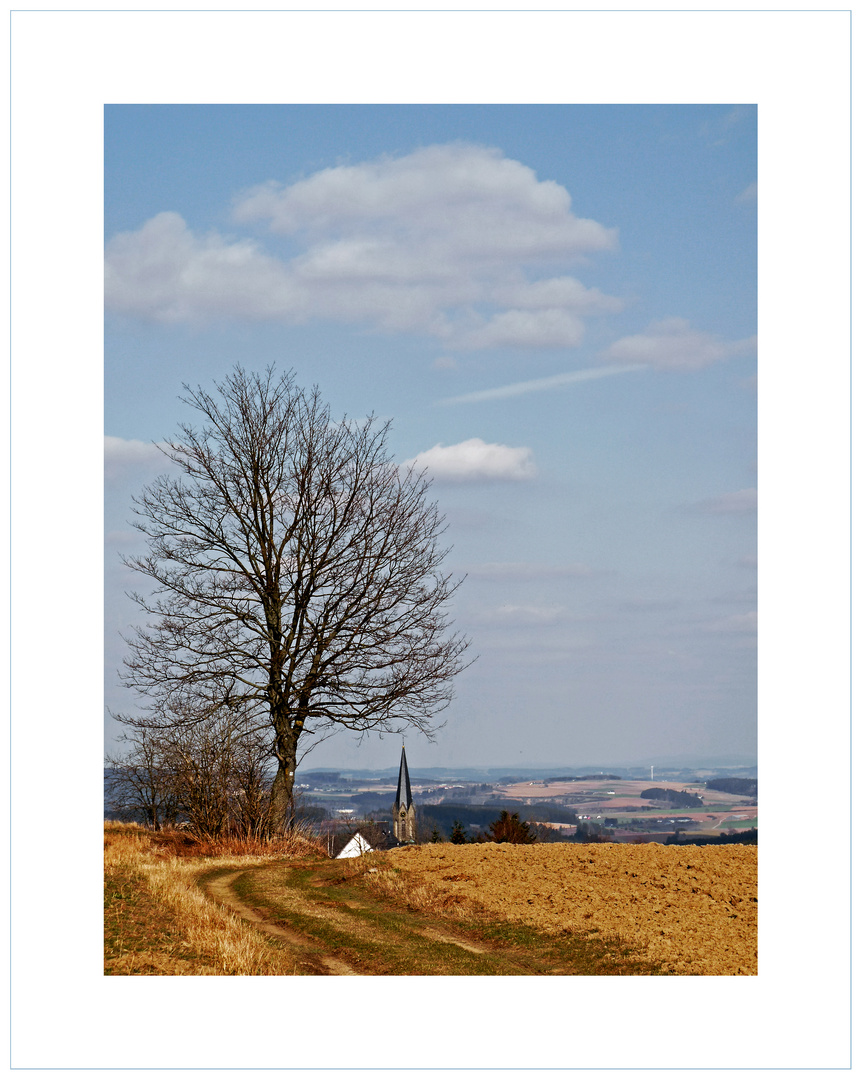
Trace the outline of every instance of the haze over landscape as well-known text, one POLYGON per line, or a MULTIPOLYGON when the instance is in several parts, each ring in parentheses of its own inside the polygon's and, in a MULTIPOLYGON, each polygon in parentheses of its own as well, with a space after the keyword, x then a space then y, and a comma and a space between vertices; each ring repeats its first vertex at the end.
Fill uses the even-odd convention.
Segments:
MULTIPOLYGON (((250 371, 292 369, 300 386, 317 385, 337 416, 391 420, 389 447, 396 462, 427 468, 448 527, 448 569, 466 577, 451 609, 456 628, 472 638, 475 663, 456 680, 456 696, 435 744, 407 737, 412 767, 640 764, 679 760, 752 765, 756 754, 756 110, 748 105, 700 106, 108 106, 105 111, 106 359, 106 706, 109 712, 135 710, 116 674, 125 650, 120 636, 139 618, 125 591, 140 587, 117 557, 141 551, 129 522, 132 495, 165 468, 157 444, 190 417, 178 400, 183 383, 208 388, 238 363, 250 371)), ((401 749, 397 735, 356 744, 341 734, 314 750, 303 767, 391 768, 401 749)), ((111 747, 118 727, 106 719, 106 742, 111 747)))

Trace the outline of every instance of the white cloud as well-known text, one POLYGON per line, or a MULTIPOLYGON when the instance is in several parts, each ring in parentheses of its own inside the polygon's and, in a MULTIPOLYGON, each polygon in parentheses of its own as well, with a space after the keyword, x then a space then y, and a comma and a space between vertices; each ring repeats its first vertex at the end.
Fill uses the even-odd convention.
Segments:
POLYGON ((504 481, 529 479, 536 475, 536 470, 532 457, 532 451, 526 447, 509 447, 504 445, 485 443, 481 438, 472 438, 458 444, 447 446, 439 444, 404 463, 405 468, 411 466, 421 470, 427 469, 433 478, 442 481, 470 482, 477 481, 504 481))
POLYGON ((639 363, 658 369, 682 371, 700 369, 733 355, 754 349, 754 339, 746 339, 735 342, 724 342, 714 336, 693 329, 684 318, 668 318, 653 322, 641 333, 620 339, 608 348, 604 355, 607 360, 620 363, 639 363))
POLYGON ((503 285, 494 292, 494 300, 507 306, 506 310, 496 313, 482 326, 461 336, 459 343, 464 349, 505 346, 530 347, 575 347, 582 342, 585 330, 583 316, 620 311, 623 306, 622 301, 602 293, 597 289, 588 289, 579 281, 570 277, 558 277, 538 281, 503 285))
POLYGON ((735 202, 740 203, 749 203, 757 201, 757 183, 754 182, 750 184, 736 197, 735 202))
POLYGON ((496 291, 496 300, 513 307, 532 309, 543 308, 554 309, 566 309, 581 316, 621 311, 624 305, 621 299, 606 295, 596 288, 588 289, 579 281, 570 277, 559 277, 529 283, 503 286, 496 291))
POLYGON ((461 254, 475 261, 505 254, 521 259, 568 257, 613 247, 616 232, 571 214, 567 190, 553 181, 538 181, 533 170, 492 148, 463 143, 425 147, 399 158, 385 156, 370 162, 332 167, 290 185, 267 183, 244 194, 236 203, 235 216, 238 221, 266 220, 275 232, 290 235, 305 233, 326 237, 332 234, 398 236, 406 232, 413 238, 461 254))
POLYGON ((127 549, 137 544, 140 540, 141 534, 129 529, 123 530, 115 529, 107 532, 105 536, 105 546, 112 549, 121 548, 127 549))
POLYGON ((504 604, 487 613, 484 621, 502 623, 506 625, 546 625, 559 622, 567 610, 561 605, 532 605, 504 604))
POLYGON ((462 404, 515 397, 530 393, 548 391, 572 384, 634 371, 641 370, 647 366, 643 364, 632 364, 578 370, 540 379, 524 381, 490 389, 472 392, 440 401, 442 405, 462 404))
POLYGON ((409 331, 435 336, 454 348, 576 345, 583 336, 582 317, 620 309, 622 302, 567 276, 541 277, 542 266, 578 261, 616 246, 616 230, 572 214, 568 191, 553 180, 540 181, 531 169, 490 147, 456 144, 423 148, 403 157, 332 167, 292 184, 267 183, 243 194, 234 205, 235 221, 242 226, 262 224, 277 236, 289 236, 294 252, 290 258, 276 258, 250 239, 195 235, 177 213, 160 213, 136 232, 113 236, 106 251, 106 303, 110 309, 165 322, 237 317, 298 322, 320 318, 361 324, 385 331, 409 331))
POLYGON ((754 513, 757 509, 757 491, 754 487, 733 492, 725 493, 716 497, 702 501, 696 506, 701 512, 716 515, 740 515, 754 513))
POLYGON ((706 628, 709 632, 735 634, 755 634, 757 630, 757 611, 748 612, 727 617, 708 624, 706 628))
POLYGON ((721 116, 710 120, 703 124, 701 128, 701 134, 706 137, 713 146, 720 147, 729 143, 734 138, 734 129, 752 120, 756 115, 755 109, 748 105, 736 105, 721 116))
POLYGON ((109 436, 105 436, 104 447, 105 479, 117 479, 126 469, 137 468, 168 468, 170 464, 158 444, 109 436))
POLYGON ((489 347, 516 347, 543 348, 575 347, 582 342, 585 330, 583 320, 563 309, 548 308, 537 310, 513 309, 494 314, 484 326, 463 336, 460 342, 462 348, 479 349, 489 347))
POLYGON ((496 563, 475 564, 465 567, 465 572, 471 577, 494 580, 534 580, 548 578, 562 578, 583 577, 591 575, 592 569, 584 563, 548 564, 522 562, 496 563))
POLYGON ((105 301, 107 308, 162 322, 200 321, 222 317, 299 319, 303 305, 300 290, 282 262, 261 252, 253 242, 246 240, 230 242, 214 233, 201 238, 194 235, 179 214, 168 212, 157 214, 137 232, 117 234, 106 248, 105 301))

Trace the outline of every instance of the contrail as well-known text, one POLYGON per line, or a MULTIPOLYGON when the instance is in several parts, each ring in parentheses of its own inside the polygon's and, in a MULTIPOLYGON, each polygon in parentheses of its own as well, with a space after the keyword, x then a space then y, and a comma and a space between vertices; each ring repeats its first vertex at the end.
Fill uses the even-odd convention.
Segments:
POLYGON ((612 365, 588 369, 584 369, 539 379, 515 383, 500 387, 478 391, 438 401, 439 405, 452 405, 515 397, 530 393, 543 391, 578 382, 592 380, 644 369, 648 365, 642 364, 612 365))

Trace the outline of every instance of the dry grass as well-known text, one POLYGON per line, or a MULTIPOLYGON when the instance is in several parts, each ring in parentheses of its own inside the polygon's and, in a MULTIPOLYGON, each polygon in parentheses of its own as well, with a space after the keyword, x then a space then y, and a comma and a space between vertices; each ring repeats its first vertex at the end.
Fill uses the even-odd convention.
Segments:
POLYGON ((296 859, 284 858, 285 844, 275 854, 217 854, 202 858, 188 837, 149 833, 145 830, 109 826, 106 830, 106 975, 283 975, 362 974, 373 975, 581 975, 656 974, 621 945, 572 935, 558 939, 487 917, 468 902, 393 866, 383 854, 336 862, 309 856, 304 842, 295 842, 296 859))
POLYGON ((471 921, 477 917, 477 904, 468 905, 454 895, 427 882, 421 882, 414 878, 392 869, 384 868, 382 864, 376 867, 368 867, 369 873, 365 879, 365 883, 369 891, 400 906, 425 914, 437 914, 444 913, 449 917, 471 921))
MULTIPOLYGON (((141 890, 171 922, 170 938, 180 944, 168 950, 171 954, 182 953, 183 960, 175 973, 241 975, 275 975, 292 974, 292 962, 287 954, 274 948, 271 939, 255 930, 237 916, 207 898, 196 883, 202 872, 220 869, 238 869, 291 855, 308 855, 312 849, 306 837, 298 836, 267 846, 264 853, 259 841, 251 841, 254 851, 248 851, 249 842, 227 842, 225 851, 215 842, 198 841, 182 833, 151 833, 144 829, 108 823, 105 829, 105 864, 106 880, 129 883, 141 890), (189 956, 198 960, 197 970, 189 970, 189 956)), ((153 962, 153 948, 146 948, 146 969, 170 967, 169 957, 153 962)), ((127 961, 128 974, 137 974, 133 960, 127 961)))
POLYGON ((268 840, 257 837, 227 836, 216 838, 200 837, 187 831, 166 829, 150 834, 152 844, 159 849, 181 857, 200 857, 204 858, 225 857, 302 858, 317 854, 327 856, 326 849, 319 839, 309 830, 299 827, 286 836, 268 840))

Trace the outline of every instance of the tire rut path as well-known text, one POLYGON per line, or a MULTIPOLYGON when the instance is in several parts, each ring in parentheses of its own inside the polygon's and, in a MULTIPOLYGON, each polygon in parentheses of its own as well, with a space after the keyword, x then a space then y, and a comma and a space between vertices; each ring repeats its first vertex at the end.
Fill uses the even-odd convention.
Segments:
POLYGON ((397 973, 533 975, 560 974, 570 970, 558 968, 544 958, 500 943, 459 934, 457 929, 435 925, 421 915, 395 929, 371 925, 365 917, 369 909, 353 897, 344 897, 336 901, 328 898, 315 898, 313 894, 327 885, 326 879, 312 877, 302 889, 284 882, 278 887, 279 904, 289 919, 290 914, 322 920, 333 932, 360 939, 373 955, 368 967, 347 962, 322 946, 319 939, 294 929, 271 913, 253 907, 238 895, 235 884, 243 875, 254 872, 254 868, 222 871, 201 883, 204 890, 212 899, 228 908, 257 929, 288 944, 307 973, 358 976, 370 974, 388 974, 386 961, 381 966, 381 956, 388 951, 392 959, 401 947, 409 954, 421 939, 439 947, 460 952, 464 960, 456 960, 452 954, 437 954, 434 960, 418 946, 416 971, 404 972, 400 965, 397 973))
POLYGON ((204 888, 211 898, 229 908, 243 919, 253 924, 255 928, 285 941, 300 953, 315 966, 323 967, 321 974, 348 976, 357 976, 361 974, 337 957, 316 952, 312 941, 299 933, 267 919, 260 912, 246 904, 238 897, 232 887, 234 882, 246 871, 238 870, 226 872, 205 882, 204 888))

